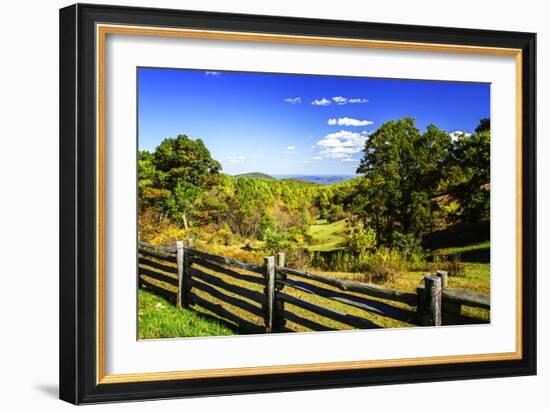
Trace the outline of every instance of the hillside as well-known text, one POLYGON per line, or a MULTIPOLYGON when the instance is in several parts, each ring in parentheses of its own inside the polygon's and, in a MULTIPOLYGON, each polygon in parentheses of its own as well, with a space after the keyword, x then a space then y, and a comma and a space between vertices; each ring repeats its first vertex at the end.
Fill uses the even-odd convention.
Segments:
POLYGON ((247 173, 235 175, 235 177, 239 177, 255 179, 270 180, 274 180, 275 178, 267 174, 259 172, 250 172, 248 173, 247 173))

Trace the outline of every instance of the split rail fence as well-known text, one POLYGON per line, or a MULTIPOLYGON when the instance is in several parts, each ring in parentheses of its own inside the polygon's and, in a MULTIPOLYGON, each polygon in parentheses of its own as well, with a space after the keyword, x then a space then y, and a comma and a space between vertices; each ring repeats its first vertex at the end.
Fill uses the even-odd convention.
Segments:
POLYGON ((288 321, 314 331, 325 331, 336 330, 325 323, 313 318, 319 316, 358 329, 381 328, 371 320, 373 314, 389 318, 412 325, 434 326, 489 322, 464 315, 463 306, 478 308, 490 311, 490 297, 472 292, 449 288, 447 271, 438 271, 436 275, 426 275, 414 294, 388 288, 347 280, 341 280, 285 267, 285 254, 280 252, 275 256, 264 257, 264 265, 247 263, 194 249, 192 239, 176 242, 175 248, 139 242, 138 277, 140 286, 175 303, 179 308, 197 306, 227 321, 244 333, 266 333, 293 332, 288 326, 288 321), (311 294, 331 301, 331 308, 299 298, 299 294, 311 294), (332 305, 344 305, 366 314, 351 314, 333 309, 332 305), (227 305, 249 312, 255 319, 248 319, 227 305), (298 311, 308 311, 304 315, 298 311))

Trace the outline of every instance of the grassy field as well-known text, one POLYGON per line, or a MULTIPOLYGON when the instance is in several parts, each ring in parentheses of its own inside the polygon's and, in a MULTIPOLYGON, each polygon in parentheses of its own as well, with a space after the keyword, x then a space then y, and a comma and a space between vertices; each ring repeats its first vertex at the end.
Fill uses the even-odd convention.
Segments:
POLYGON ((313 244, 307 247, 309 250, 322 251, 326 251, 338 249, 344 247, 345 242, 345 238, 344 234, 346 225, 346 219, 340 220, 333 223, 329 223, 324 219, 318 219, 310 228, 309 232, 311 235, 313 244))

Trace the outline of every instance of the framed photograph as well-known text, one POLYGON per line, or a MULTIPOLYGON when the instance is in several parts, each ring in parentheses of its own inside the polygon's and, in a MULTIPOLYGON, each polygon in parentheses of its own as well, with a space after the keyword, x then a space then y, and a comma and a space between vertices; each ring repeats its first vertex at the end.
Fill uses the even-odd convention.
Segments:
POLYGON ((74 5, 60 10, 60 309, 60 398, 74 404, 238 393, 280 391, 536 374, 536 332, 535 34, 526 33, 92 5, 74 5))

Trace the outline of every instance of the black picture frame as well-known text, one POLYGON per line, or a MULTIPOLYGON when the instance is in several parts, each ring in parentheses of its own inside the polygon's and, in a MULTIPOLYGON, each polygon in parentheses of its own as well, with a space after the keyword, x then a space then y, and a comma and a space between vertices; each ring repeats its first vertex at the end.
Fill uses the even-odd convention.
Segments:
POLYGON ((530 33, 372 23, 191 11, 78 4, 60 9, 60 381, 60 398, 74 404, 212 395, 301 390, 496 377, 530 375, 536 374, 536 110, 536 34, 530 33), (522 222, 522 359, 483 362, 459 363, 260 375, 102 384, 97 381, 96 323, 97 319, 96 186, 96 23, 106 23, 132 25, 310 36, 363 39, 403 42, 510 48, 522 50, 522 222))

